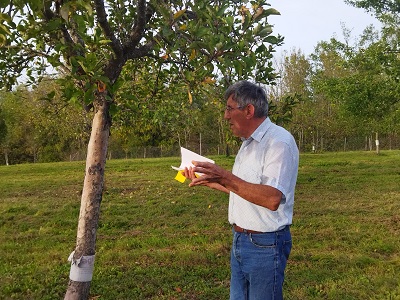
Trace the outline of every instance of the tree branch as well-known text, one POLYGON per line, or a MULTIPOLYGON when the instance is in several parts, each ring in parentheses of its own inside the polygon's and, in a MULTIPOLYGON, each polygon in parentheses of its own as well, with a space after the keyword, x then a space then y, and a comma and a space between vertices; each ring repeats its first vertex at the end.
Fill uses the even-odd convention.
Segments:
POLYGON ((121 43, 116 37, 109 24, 107 20, 107 13, 106 13, 103 0, 95 0, 94 2, 97 15, 97 19, 106 37, 110 40, 111 40, 111 46, 113 50, 117 57, 123 57, 123 48, 121 43))
POLYGON ((138 2, 136 15, 137 17, 134 25, 133 26, 129 36, 129 40, 124 46, 124 53, 128 53, 137 47, 144 33, 146 25, 151 18, 155 10, 150 5, 146 5, 146 0, 139 0, 138 2))
POLYGON ((130 34, 130 43, 135 45, 139 42, 145 27, 146 23, 146 1, 144 0, 139 0, 137 6, 137 11, 136 13, 137 17, 134 25, 130 34))
MULTIPOLYGON (((69 52, 65 58, 67 60, 72 56, 76 55, 75 44, 74 40, 70 34, 68 30, 64 24, 60 25, 60 30, 63 38, 66 44, 69 48, 69 52)), ((47 23, 56 18, 56 14, 51 10, 52 1, 46 1, 44 2, 43 13, 45 19, 47 23)), ((60 2, 56 2, 56 12, 59 16, 60 4, 60 2)), ((76 39, 77 41, 81 40, 80 44, 82 45, 83 42, 79 36, 76 39)), ((52 35, 51 33, 48 34, 52 35)))
POLYGON ((156 43, 154 39, 142 46, 134 49, 129 49, 130 51, 126 53, 127 60, 128 59, 134 59, 146 56, 148 56, 150 51, 152 50, 155 44, 156 43))

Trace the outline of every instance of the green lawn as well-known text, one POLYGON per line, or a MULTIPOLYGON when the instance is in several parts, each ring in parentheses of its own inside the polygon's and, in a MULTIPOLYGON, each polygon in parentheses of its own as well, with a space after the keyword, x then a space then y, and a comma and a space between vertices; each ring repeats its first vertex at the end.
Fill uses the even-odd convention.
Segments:
MULTIPOLYGON (((105 188, 98 231, 96 261, 91 290, 92 299, 229 299, 229 253, 231 233, 227 218, 227 196, 205 188, 191 188, 174 180, 175 172, 169 166, 180 164, 179 158, 160 158, 162 159, 112 160, 107 162, 105 188)), ((350 152, 301 155, 292 234, 294 243, 287 269, 285 288, 286 299, 400 299, 400 151, 382 151, 380 156, 373 152, 350 152)), ((68 163, 34 164, 0 166, 0 299, 62 299, 68 282, 69 270, 68 255, 74 250, 85 162, 68 163)), ((230 169, 234 159, 215 155, 214 161, 230 169)))

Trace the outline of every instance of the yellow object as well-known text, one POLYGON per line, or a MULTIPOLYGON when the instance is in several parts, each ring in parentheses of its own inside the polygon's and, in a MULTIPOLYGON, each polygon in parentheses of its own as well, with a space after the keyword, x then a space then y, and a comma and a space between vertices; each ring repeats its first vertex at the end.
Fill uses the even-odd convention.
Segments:
POLYGON ((179 171, 178 170, 177 176, 176 174, 175 180, 180 181, 178 182, 184 183, 186 179, 186 178, 183 174, 183 172, 179 171))

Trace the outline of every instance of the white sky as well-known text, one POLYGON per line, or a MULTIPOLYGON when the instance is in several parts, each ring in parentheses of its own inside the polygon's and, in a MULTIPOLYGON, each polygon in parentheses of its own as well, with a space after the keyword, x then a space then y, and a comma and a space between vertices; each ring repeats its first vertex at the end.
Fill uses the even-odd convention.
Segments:
POLYGON ((274 26, 273 33, 285 36, 284 45, 276 48, 278 55, 285 50, 289 52, 294 48, 299 49, 306 55, 311 54, 319 41, 327 41, 334 36, 343 42, 342 27, 342 23, 352 31, 351 38, 357 38, 368 25, 372 24, 377 28, 381 27, 379 21, 362 9, 353 7, 344 3, 344 0, 268 0, 271 7, 276 9, 282 14, 279 16, 273 16, 269 17, 268 22, 274 26))

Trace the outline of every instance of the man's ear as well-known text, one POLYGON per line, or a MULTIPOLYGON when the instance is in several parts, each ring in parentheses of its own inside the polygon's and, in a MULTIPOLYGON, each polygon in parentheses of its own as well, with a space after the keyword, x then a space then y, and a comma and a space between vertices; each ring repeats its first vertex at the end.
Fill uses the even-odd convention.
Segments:
POLYGON ((255 107, 251 104, 248 104, 246 107, 245 112, 246 110, 246 118, 248 119, 252 119, 254 116, 255 111, 255 107))

